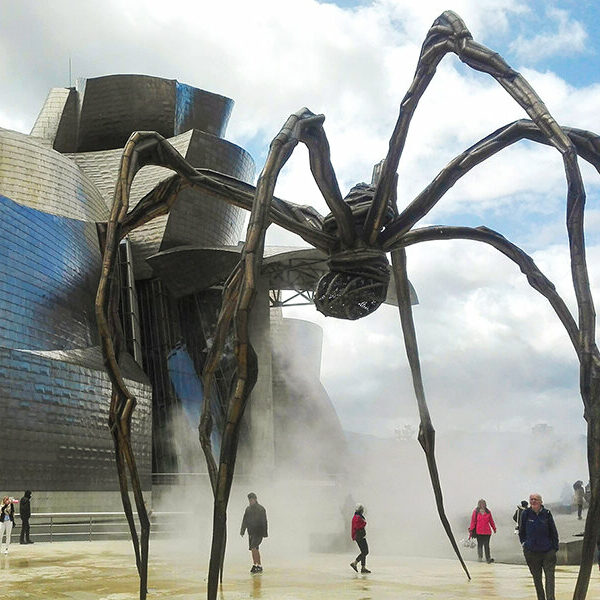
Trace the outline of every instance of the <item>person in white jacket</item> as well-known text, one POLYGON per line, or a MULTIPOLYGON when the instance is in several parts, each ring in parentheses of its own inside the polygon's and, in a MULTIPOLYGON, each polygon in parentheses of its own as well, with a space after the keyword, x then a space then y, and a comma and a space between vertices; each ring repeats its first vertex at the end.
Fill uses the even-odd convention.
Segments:
POLYGON ((5 535, 6 540, 6 544, 3 551, 6 554, 8 554, 11 538, 11 534, 14 522, 14 507, 13 500, 7 496, 5 496, 0 507, 0 551, 2 551, 2 540, 5 535))

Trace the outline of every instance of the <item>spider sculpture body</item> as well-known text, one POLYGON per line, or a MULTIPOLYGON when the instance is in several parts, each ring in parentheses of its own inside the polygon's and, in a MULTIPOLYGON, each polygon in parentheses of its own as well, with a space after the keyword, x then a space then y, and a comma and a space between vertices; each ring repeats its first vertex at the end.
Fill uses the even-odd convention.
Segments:
POLYGON ((583 235, 584 190, 577 161, 578 154, 600 169, 600 138, 590 132, 560 127, 527 81, 508 66, 500 56, 475 41, 458 15, 446 11, 434 22, 424 41, 412 84, 404 98, 378 182, 372 187, 361 183, 342 198, 329 155, 329 147, 323 126, 324 118, 304 108, 289 117, 278 135, 274 138, 256 188, 219 173, 193 168, 158 133, 134 132, 125 147, 109 223, 98 226, 103 253, 103 268, 96 301, 97 318, 107 370, 113 383, 110 420, 125 511, 129 520, 140 578, 140 599, 146 598, 149 525, 130 442, 131 415, 136 402, 124 382, 118 365, 121 337, 117 308, 116 257, 119 241, 133 229, 168 211, 182 188, 194 186, 220 194, 224 201, 251 210, 247 234, 240 261, 226 282, 215 338, 203 371, 204 400, 199 432, 214 495, 213 535, 207 593, 208 600, 216 598, 225 545, 226 510, 233 478, 241 418, 257 376, 257 360, 248 335, 248 320, 261 267, 266 230, 273 222, 296 234, 328 255, 329 272, 322 277, 315 292, 315 304, 323 314, 353 320, 371 313, 383 302, 393 270, 403 333, 421 420, 418 438, 424 450, 441 521, 468 577, 468 573, 446 518, 434 454, 435 434, 427 407, 421 375, 406 270, 405 247, 422 241, 459 238, 488 243, 517 264, 533 288, 546 297, 567 331, 580 362, 581 391, 588 428, 588 453, 592 496, 585 529, 583 558, 573 599, 585 600, 600 516, 600 357, 594 341, 595 314, 588 280, 583 235), (573 281, 579 310, 576 321, 552 285, 526 253, 497 233, 484 227, 413 227, 460 177, 495 153, 523 138, 554 146, 562 155, 568 185, 567 218, 573 281), (447 52, 454 52, 464 63, 495 78, 531 118, 503 126, 453 159, 402 212, 396 206, 396 173, 413 113, 437 66, 447 52), (311 208, 292 204, 273 196, 278 174, 299 141, 308 147, 311 172, 331 212, 324 218, 311 208), (225 339, 233 327, 238 370, 230 392, 218 463, 213 456, 210 439, 212 424, 209 409, 215 370, 221 356, 225 339), (148 164, 168 167, 177 173, 160 184, 129 211, 129 191, 136 171, 148 164), (135 527, 128 493, 128 472, 141 525, 141 539, 135 527), (391 253, 391 269, 386 257, 391 253))

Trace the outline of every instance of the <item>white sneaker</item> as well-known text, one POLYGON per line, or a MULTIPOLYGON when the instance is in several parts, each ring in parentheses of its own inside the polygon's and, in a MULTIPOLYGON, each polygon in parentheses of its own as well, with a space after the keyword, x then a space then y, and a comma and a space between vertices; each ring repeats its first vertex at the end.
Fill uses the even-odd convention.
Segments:
POLYGON ((4 551, 4 554, 8 554, 9 551, 7 547, 4 551))

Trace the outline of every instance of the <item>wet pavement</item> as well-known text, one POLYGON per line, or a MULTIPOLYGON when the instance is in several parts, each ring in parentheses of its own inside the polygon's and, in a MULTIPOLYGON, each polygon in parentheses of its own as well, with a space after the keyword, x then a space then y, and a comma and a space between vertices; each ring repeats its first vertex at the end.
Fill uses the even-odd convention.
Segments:
MULTIPOLYGON (((439 600, 478 599, 534 599, 535 595, 528 570, 525 566, 512 564, 467 562, 474 580, 469 583, 455 560, 436 558, 412 558, 393 556, 373 556, 369 563, 372 575, 355 574, 348 566, 352 556, 348 554, 310 554, 301 559, 286 559, 279 555, 263 554, 264 571, 262 575, 250 576, 248 557, 241 552, 227 559, 225 581, 220 592, 220 600, 260 599, 265 600, 315 600, 319 599, 363 600, 434 599, 439 600)), ((111 542, 67 542, 26 545, 12 544, 8 555, 0 555, 0 599, 29 600, 136 600, 138 584, 131 543, 124 541, 111 542)), ((207 558, 178 547, 166 541, 152 541, 148 600, 180 600, 205 599, 207 558)), ((571 599, 578 567, 557 567, 557 600, 571 599)), ((588 598, 600 598, 600 575, 596 567, 593 572, 588 598)))

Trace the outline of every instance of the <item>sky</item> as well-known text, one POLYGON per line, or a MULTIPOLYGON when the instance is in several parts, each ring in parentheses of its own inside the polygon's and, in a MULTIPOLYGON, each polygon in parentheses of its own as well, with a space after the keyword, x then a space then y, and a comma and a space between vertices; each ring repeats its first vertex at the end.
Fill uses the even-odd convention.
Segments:
MULTIPOLYGON (((511 66, 526 76, 560 124, 600 131, 599 9, 593 1, 445 0, 394 0, 321 2, 305 0, 140 1, 0 0, 0 126, 28 133, 50 87, 68 86, 77 77, 92 77, 116 73, 139 73, 170 78, 233 98, 236 102, 226 137, 251 152, 260 171, 270 142, 289 115, 304 106, 323 114, 333 162, 343 194, 355 183, 370 180, 372 166, 385 156, 401 100, 412 79, 421 45, 433 20, 447 8, 460 14, 476 40, 499 52, 511 66)), ((546 424, 559 434, 578 436, 586 432, 578 389, 578 364, 565 332, 545 300, 531 289, 516 267, 496 251, 473 241, 424 243, 407 249, 409 276, 420 299, 414 315, 426 392, 435 429, 448 435, 453 431, 528 433, 538 424, 546 424)), ((531 143, 521 143, 487 161, 461 180, 419 224, 490 226, 530 253, 573 309, 565 223, 566 185, 559 152, 531 143)), ((417 425, 418 417, 396 308, 387 305, 358 323, 325 318, 310 306, 286 310, 286 316, 316 321, 324 330, 322 379, 346 430, 386 437, 406 425, 417 425)), ((455 156, 485 135, 526 114, 491 77, 469 69, 450 54, 441 63, 413 118, 399 171, 398 204, 401 209, 455 156)), ((323 215, 328 211, 310 174, 306 151, 299 146, 278 180, 276 194, 293 202, 314 205, 323 215)), ((595 296, 600 298, 600 224, 598 175, 587 165, 582 165, 588 199, 586 222, 588 263, 595 296)), ((269 244, 304 245, 298 237, 273 227, 266 236, 269 244)))

